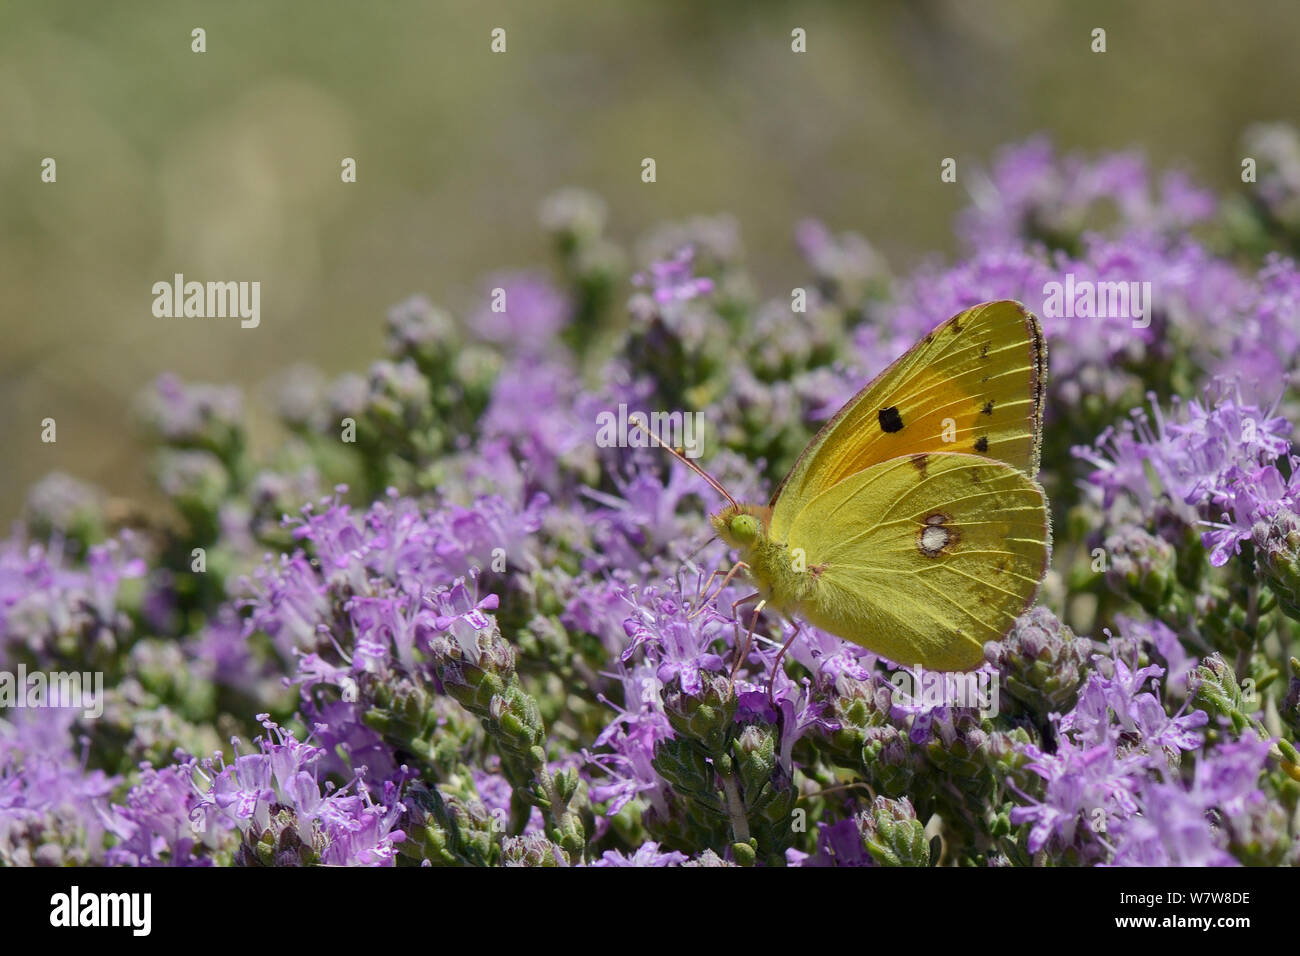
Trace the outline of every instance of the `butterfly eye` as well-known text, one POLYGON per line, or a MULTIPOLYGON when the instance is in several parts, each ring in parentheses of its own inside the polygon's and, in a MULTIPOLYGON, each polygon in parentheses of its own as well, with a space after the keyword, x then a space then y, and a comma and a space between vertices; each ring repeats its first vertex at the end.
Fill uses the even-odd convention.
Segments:
POLYGON ((748 514, 738 514, 733 517, 728 525, 731 533, 737 540, 747 542, 752 540, 758 536, 759 528, 757 519, 753 516, 748 514))

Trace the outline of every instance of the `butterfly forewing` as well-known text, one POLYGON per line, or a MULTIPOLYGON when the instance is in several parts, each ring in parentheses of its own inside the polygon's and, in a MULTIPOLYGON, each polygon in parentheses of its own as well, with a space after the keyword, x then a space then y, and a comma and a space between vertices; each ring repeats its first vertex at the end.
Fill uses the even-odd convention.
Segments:
POLYGON ((927 456, 938 453, 969 453, 1008 463, 1030 479, 1037 475, 1047 354, 1037 319, 1017 302, 1003 301, 976 306, 939 325, 859 393, 812 440, 772 498, 771 535, 781 541, 808 501, 829 487, 882 461, 907 457, 920 472, 927 468, 927 456))

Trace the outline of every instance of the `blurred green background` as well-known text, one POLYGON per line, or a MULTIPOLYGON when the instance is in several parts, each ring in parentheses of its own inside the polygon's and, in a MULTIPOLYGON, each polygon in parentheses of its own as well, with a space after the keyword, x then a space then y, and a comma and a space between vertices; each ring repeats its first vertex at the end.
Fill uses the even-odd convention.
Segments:
POLYGON ((901 270, 929 252, 952 253, 951 216, 966 203, 965 186, 939 183, 939 160, 954 155, 962 172, 987 164, 998 146, 1046 131, 1062 149, 1141 148, 1158 166, 1179 165, 1218 190, 1238 182, 1241 132, 1253 121, 1298 118, 1300 3, 1150 0, 1140 3, 1006 2, 819 3, 559 2, 114 2, 4 0, 0 19, 0 521, 14 518, 32 481, 56 467, 125 495, 146 495, 148 469, 130 414, 136 392, 161 372, 246 386, 256 412, 257 384, 295 361, 313 362, 330 374, 364 367, 379 353, 385 308, 417 291, 463 315, 478 304, 484 273, 549 261, 536 213, 540 200, 562 185, 588 186, 609 200, 612 236, 628 241, 657 221, 725 211, 735 215, 763 292, 783 295, 802 274, 791 240, 794 224, 809 215, 864 234, 901 270), (189 278, 262 281, 262 327, 244 331, 235 320, 155 319, 151 286, 177 272, 189 278), (357 158, 359 183, 340 183, 340 159, 357 158), (58 444, 41 444, 40 421, 58 420, 58 444), (507 29, 508 53, 490 53, 489 32, 507 29), (644 156, 657 159, 658 183, 639 181, 644 156), (1090 52, 1092 28, 1107 29, 1108 53, 1090 52), (58 183, 40 182, 40 163, 57 159, 58 183), (190 30, 207 30, 207 53, 192 54, 190 30), (807 30, 808 53, 789 50, 794 27, 807 30))

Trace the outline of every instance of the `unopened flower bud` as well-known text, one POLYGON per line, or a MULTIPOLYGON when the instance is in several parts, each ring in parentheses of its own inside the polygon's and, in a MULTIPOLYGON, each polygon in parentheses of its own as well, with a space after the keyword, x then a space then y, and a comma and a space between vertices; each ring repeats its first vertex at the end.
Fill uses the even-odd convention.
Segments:
POLYGON ((1073 707, 1091 652, 1091 642, 1076 638, 1072 630, 1061 622, 1045 607, 1038 605, 1018 618, 1008 635, 1000 641, 986 644, 985 658, 998 667, 1004 687, 1015 700, 1040 717, 1052 712, 1063 713, 1073 707))
POLYGON ((892 799, 876 797, 870 808, 860 814, 857 821, 866 848, 878 866, 928 866, 930 862, 930 848, 924 834, 924 826, 907 798, 892 799))
POLYGON ((1108 587, 1117 594, 1134 600, 1154 614, 1164 605, 1172 591, 1176 578, 1176 557, 1174 548, 1168 541, 1152 535, 1142 528, 1130 527, 1105 539, 1104 547, 1109 559, 1105 577, 1108 587))
POLYGON ((711 753, 721 750, 732 725, 736 707, 736 698, 726 678, 720 675, 704 678, 700 694, 689 694, 683 691, 679 681, 673 680, 663 689, 664 710, 675 733, 699 742, 711 753))
POLYGON ((1268 521, 1257 521, 1252 530, 1252 537, 1256 546, 1257 564, 1260 575, 1266 580, 1277 599, 1279 608, 1292 619, 1300 620, 1300 517, 1290 510, 1283 508, 1268 521))

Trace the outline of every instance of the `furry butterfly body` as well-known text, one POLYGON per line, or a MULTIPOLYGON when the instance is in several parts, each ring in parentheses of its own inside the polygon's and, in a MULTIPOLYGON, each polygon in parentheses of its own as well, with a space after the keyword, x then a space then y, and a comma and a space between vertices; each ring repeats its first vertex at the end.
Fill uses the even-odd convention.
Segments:
POLYGON ((812 440, 766 506, 733 503, 710 518, 715 531, 739 552, 740 562, 757 586, 760 604, 871 649, 895 661, 938 670, 969 670, 982 663, 984 642, 1002 638, 1035 597, 1049 560, 1050 532, 1045 494, 1037 483, 1047 354, 1038 320, 1016 302, 1003 301, 976 306, 942 323, 856 395, 812 440))

